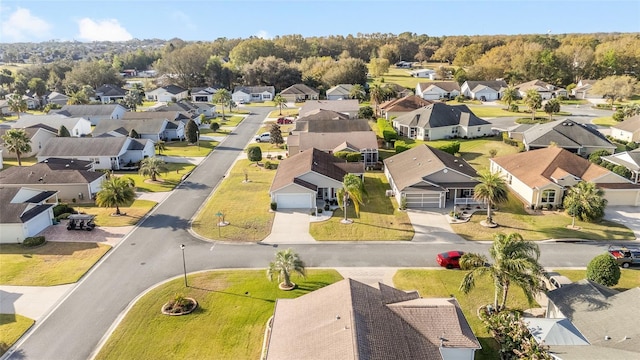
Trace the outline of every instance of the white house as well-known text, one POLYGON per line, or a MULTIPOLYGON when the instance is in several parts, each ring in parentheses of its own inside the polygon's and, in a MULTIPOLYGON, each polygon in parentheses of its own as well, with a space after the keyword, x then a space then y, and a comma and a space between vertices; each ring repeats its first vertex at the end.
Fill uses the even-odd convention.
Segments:
POLYGON ((416 95, 421 97, 426 100, 452 99, 460 95, 460 87, 458 83, 454 81, 441 81, 437 82, 428 82, 418 83, 416 86, 416 95))
MULTIPOLYGON (((57 137, 57 132, 52 128, 45 126, 36 125, 24 129, 30 139, 31 151, 25 153, 21 153, 21 158, 34 157, 49 139, 57 137)), ((0 152, 4 158, 17 158, 16 153, 8 151, 4 145, 2 140, 0 138, 0 144, 2 147, 0 152)), ((7 129, 0 129, 0 135, 4 135, 7 129)))
POLYGON ((69 132, 71 136, 76 137, 84 136, 90 134, 92 130, 91 128, 92 124, 88 119, 81 117, 69 117, 59 114, 55 114, 51 115, 23 115, 16 122, 12 124, 12 128, 24 128, 37 127, 43 124, 45 129, 57 133, 63 125, 69 132))
POLYGON ((213 103, 213 97, 217 91, 217 89, 210 87, 201 87, 197 88, 193 88, 191 91, 191 100, 194 102, 204 102, 213 103))
POLYGON ((53 207, 58 204, 57 192, 26 188, 14 187, 0 187, 0 207, 3 209, 0 212, 0 243, 19 243, 28 237, 34 236, 53 224, 53 207))
POLYGON ((640 115, 636 115, 616 124, 611 127, 611 136, 616 139, 626 142, 632 141, 640 143, 640 115))
POLYGON ((502 94, 508 85, 505 81, 501 80, 495 81, 466 81, 461 87, 461 91, 464 96, 471 99, 476 99, 484 101, 490 101, 499 100, 502 96, 502 94))
POLYGON ((173 102, 189 98, 188 90, 175 85, 169 85, 161 87, 148 91, 145 94, 146 99, 150 101, 167 102, 173 102))
POLYGON ((429 69, 420 69, 416 70, 410 71, 410 73, 412 77, 421 78, 428 78, 431 80, 435 80, 437 76, 435 70, 429 69))
POLYGON ((90 121, 92 125, 97 125, 98 122, 104 119, 121 119, 127 111, 125 107, 119 104, 100 104, 98 105, 65 105, 59 110, 55 110, 49 113, 53 113, 70 117, 81 117, 90 121))
POLYGON ((352 89, 354 85, 350 84, 340 84, 331 88, 326 91, 326 100, 341 100, 352 99, 350 94, 352 89))
POLYGON ((258 102, 271 101, 275 96, 275 87, 271 86, 240 86, 235 88, 232 94, 232 99, 234 102, 239 104, 253 102, 258 102))

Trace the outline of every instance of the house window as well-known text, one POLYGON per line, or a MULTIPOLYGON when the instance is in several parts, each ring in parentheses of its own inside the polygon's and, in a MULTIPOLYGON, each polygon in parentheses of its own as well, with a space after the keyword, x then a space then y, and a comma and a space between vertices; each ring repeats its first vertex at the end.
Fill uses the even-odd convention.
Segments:
POLYGON ((481 127, 478 127, 477 130, 479 133, 481 131, 481 127))
POLYGON ((474 190, 472 189, 462 189, 462 198, 472 198, 474 194, 474 190))
POLYGON ((555 203, 555 198, 556 192, 557 191, 553 190, 548 189, 550 190, 544 190, 542 193, 542 195, 541 202, 546 203, 555 203))

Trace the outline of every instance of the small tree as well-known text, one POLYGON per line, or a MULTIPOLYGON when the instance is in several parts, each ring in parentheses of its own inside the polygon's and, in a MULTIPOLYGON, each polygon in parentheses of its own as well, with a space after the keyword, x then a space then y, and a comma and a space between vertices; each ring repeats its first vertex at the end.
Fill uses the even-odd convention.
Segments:
POLYGON ((533 89, 531 89, 526 92, 525 100, 524 98, 525 103, 529 108, 532 114, 532 120, 535 120, 535 114, 537 109, 541 108, 542 104, 542 99, 540 94, 537 90, 533 89))
POLYGON ((217 104, 221 104, 222 114, 222 121, 226 120, 225 119, 225 106, 231 102, 232 98, 232 97, 228 90, 224 89, 219 89, 213 96, 213 97, 212 101, 217 104))
POLYGON ((621 276, 621 271, 615 259, 608 253, 604 253, 593 258, 589 263, 587 267, 586 278, 599 284, 606 286, 615 286, 618 282, 621 276))
POLYGON ((185 128, 185 136, 189 144, 195 144, 198 140, 198 125, 193 120, 189 120, 185 128))
POLYGON ((479 172, 478 180, 480 183, 475 186, 473 198, 485 202, 487 206, 487 224, 493 224, 493 220, 491 212, 491 209, 494 204, 498 204, 507 200, 508 196, 508 192, 506 182, 500 173, 492 173, 486 170, 479 172))
POLYGON ((166 142, 162 140, 158 140, 155 144, 155 148, 158 152, 158 155, 161 155, 162 151, 166 149, 165 143, 166 142))
POLYGON ((220 124, 216 122, 212 122, 210 125, 210 129, 215 132, 217 132, 220 128, 220 124))
POLYGON ((360 107, 358 111, 358 117, 364 119, 369 119, 373 118, 374 114, 374 113, 373 109, 369 106, 362 106, 364 107, 360 107))
POLYGON ((518 91, 512 86, 508 86, 504 91, 502 95, 502 101, 506 103, 509 110, 511 110, 511 107, 512 103, 518 99, 518 91))
POLYGON ((277 107, 279 107, 279 115, 282 115, 282 111, 283 107, 287 108, 287 101, 284 97, 279 94, 272 99, 277 107))
POLYGON ((283 139, 280 126, 277 124, 272 124, 270 130, 270 143, 277 144, 275 145, 279 146, 284 143, 284 139, 283 139))
POLYGON ((359 216, 360 209, 360 205, 364 203, 364 199, 367 195, 362 179, 356 175, 348 174, 343 177, 343 187, 336 192, 339 207, 343 210, 344 214, 343 222, 348 222, 347 213, 347 204, 351 198, 356 215, 359 216))
POLYGON ((130 203, 135 199, 135 184, 132 178, 124 177, 119 177, 113 176, 102 183, 102 189, 97 193, 96 200, 96 204, 101 207, 116 207, 116 215, 121 215, 120 206, 130 203))
POLYGON ((141 160, 141 165, 139 170, 139 174, 145 177, 150 177, 152 181, 157 181, 157 177, 163 172, 167 171, 166 163, 159 158, 155 157, 149 157, 141 160))
POLYGON ((569 189, 568 192, 563 201, 563 205, 569 215, 572 216, 572 227, 575 227, 575 219, 577 216, 579 220, 590 222, 594 222, 598 221, 603 217, 607 201, 604 197, 604 193, 602 189, 596 187, 595 183, 582 181, 569 189))
POLYGON ((10 110, 11 111, 17 113, 18 120, 20 117, 20 113, 26 112, 27 108, 28 109, 26 101, 23 99, 22 95, 18 94, 19 93, 15 93, 9 97, 8 100, 7 104, 10 110))
POLYGON ((247 153, 248 159, 253 162, 258 162, 262 160, 262 152, 260 147, 258 146, 252 146, 248 148, 247 153))
POLYGON ((63 125, 61 125, 58 131, 58 137, 71 137, 71 135, 68 129, 63 125))
POLYGON ((556 99, 552 99, 548 101, 547 101, 544 106, 544 112, 548 114, 549 115, 549 119, 551 122, 553 114, 559 112, 560 110, 560 101, 556 99))
POLYGON ((306 276, 305 265, 303 261, 299 257, 299 255, 289 248, 289 249, 278 251, 275 255, 274 261, 270 262, 269 267, 267 270, 267 276, 271 282, 275 277, 280 283, 281 289, 291 289, 295 286, 291 281, 291 274, 296 273, 304 278, 306 276))
POLYGON ((498 151, 497 149, 493 149, 493 148, 489 150, 489 152, 490 158, 494 158, 497 155, 498 151))

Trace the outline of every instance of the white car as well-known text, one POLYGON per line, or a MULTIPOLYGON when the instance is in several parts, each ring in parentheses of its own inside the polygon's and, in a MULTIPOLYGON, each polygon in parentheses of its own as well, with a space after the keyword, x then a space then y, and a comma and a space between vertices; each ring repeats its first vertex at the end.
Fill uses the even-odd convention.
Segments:
POLYGON ((256 142, 266 142, 266 143, 270 142, 270 134, 268 131, 257 136, 255 139, 256 142))

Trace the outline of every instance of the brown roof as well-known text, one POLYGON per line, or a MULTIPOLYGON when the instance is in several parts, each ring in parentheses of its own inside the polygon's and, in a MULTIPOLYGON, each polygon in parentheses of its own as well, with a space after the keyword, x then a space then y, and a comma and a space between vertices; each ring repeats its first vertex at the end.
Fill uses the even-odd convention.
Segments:
POLYGON ((380 283, 378 289, 351 279, 346 279, 295 299, 281 299, 277 300, 268 346, 267 359, 381 359, 442 359, 439 347, 478 349, 480 345, 470 328, 455 299, 421 299, 417 292, 405 292, 380 283))
POLYGON ((294 132, 298 131, 309 132, 340 132, 363 131, 371 131, 371 128, 367 119, 328 119, 307 121, 308 117, 296 120, 294 132))
POLYGON ((319 93, 318 91, 304 84, 295 84, 281 91, 280 95, 281 94, 287 95, 290 94, 297 95, 295 94, 312 95, 318 95, 319 93))
POLYGON ((423 82, 418 84, 419 88, 423 92, 431 87, 437 87, 448 92, 450 92, 454 90, 460 90, 460 86, 457 82, 453 81, 437 81, 433 82, 423 82))
POLYGON ((598 178, 611 172, 610 171, 564 149, 557 147, 549 147, 515 154, 497 157, 491 160, 530 187, 539 187, 554 182, 552 178, 554 174, 568 173, 585 181, 593 181, 598 178))
POLYGON ((414 95, 410 95, 402 98, 396 99, 391 100, 381 104, 380 108, 388 112, 408 112, 435 103, 432 101, 426 100, 418 96, 414 95))
POLYGON ((618 129, 634 133, 640 133, 640 115, 635 115, 611 127, 618 129))
MULTIPOLYGON (((313 133, 303 132, 294 135, 290 135, 287 139, 292 138, 292 142, 297 137, 299 149, 301 151, 313 148, 319 149, 325 151, 332 151, 341 144, 346 142, 353 146, 354 150, 367 149, 378 149, 378 143, 375 133, 372 131, 353 131, 351 132, 331 132, 313 133)), ((288 145, 292 144, 287 140, 288 145)))

